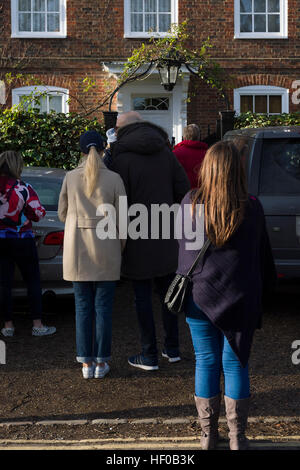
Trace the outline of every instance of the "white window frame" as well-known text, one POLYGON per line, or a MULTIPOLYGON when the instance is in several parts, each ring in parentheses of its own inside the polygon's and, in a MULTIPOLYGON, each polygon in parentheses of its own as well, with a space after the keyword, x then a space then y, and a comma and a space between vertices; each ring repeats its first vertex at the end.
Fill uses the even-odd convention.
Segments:
POLYGON ((245 32, 240 32, 240 0, 234 0, 234 17, 235 29, 234 38, 237 39, 288 39, 288 0, 280 0, 280 32, 276 33, 274 32, 270 33, 266 32, 251 32, 253 33, 245 32))
MULTIPOLYGON (((234 109, 237 115, 241 114, 240 107, 240 97, 243 95, 282 95, 282 109, 281 113, 289 113, 289 89, 273 86, 269 86, 257 85, 255 86, 248 86, 239 88, 234 90, 234 109)), ((273 113, 269 114, 273 116, 273 113)))
POLYGON ((67 37, 67 27, 66 4, 67 0, 60 0, 60 32, 20 32, 18 25, 18 0, 11 0, 11 29, 12 27, 11 37, 16 38, 63 38, 67 37))
POLYGON ((21 96, 34 94, 34 92, 41 93, 46 93, 50 95, 57 96, 62 96, 62 113, 69 114, 69 105, 68 101, 69 97, 69 90, 64 88, 57 87, 51 86, 29 86, 17 88, 12 90, 12 105, 19 105, 21 96))
MULTIPOLYGON (((167 32, 131 32, 131 11, 130 6, 131 0, 124 0, 124 38, 140 38, 161 37, 165 37, 170 34, 167 32)), ((171 24, 178 24, 178 0, 171 0, 171 24)))

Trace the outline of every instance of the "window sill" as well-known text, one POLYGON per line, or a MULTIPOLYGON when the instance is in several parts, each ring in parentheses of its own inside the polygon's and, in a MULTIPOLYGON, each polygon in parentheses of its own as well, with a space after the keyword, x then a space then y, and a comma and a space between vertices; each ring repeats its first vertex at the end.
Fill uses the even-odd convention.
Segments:
POLYGON ((254 33, 252 34, 236 34, 234 35, 234 39, 244 39, 249 40, 266 39, 264 40, 273 39, 282 40, 288 39, 288 36, 286 35, 266 34, 260 34, 254 33))
POLYGON ((19 38, 38 39, 42 38, 53 39, 62 39, 67 37, 67 35, 66 34, 54 33, 56 34, 38 33, 37 34, 31 33, 12 33, 11 36, 11 38, 19 38))
POLYGON ((129 39, 137 39, 141 38, 142 39, 155 37, 159 38, 166 37, 170 35, 168 32, 162 33, 164 32, 158 33, 144 33, 140 32, 142 33, 124 33, 124 36, 122 37, 129 39))

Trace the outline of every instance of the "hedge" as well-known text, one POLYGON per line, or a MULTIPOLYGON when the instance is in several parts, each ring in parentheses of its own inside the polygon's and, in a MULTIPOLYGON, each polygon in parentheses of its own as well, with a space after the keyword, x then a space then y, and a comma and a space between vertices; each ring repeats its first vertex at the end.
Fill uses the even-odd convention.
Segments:
POLYGON ((235 117, 235 129, 248 128, 264 127, 275 126, 300 126, 300 112, 293 113, 289 114, 285 113, 278 115, 271 115, 271 116, 255 113, 247 112, 235 117))
POLYGON ((0 112, 0 153, 7 150, 13 150, 20 151, 24 159, 25 164, 31 166, 39 166, 63 168, 68 170, 76 167, 80 158, 79 136, 87 130, 96 130, 104 136, 104 127, 96 118, 92 119, 83 118, 77 114, 67 114, 59 113, 41 114, 36 110, 15 110, 7 109, 0 112))

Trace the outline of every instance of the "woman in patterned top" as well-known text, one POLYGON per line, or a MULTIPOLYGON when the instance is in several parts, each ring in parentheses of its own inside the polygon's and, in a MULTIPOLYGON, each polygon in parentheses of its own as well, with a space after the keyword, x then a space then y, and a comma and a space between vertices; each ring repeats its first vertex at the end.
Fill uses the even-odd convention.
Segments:
POLYGON ((43 325, 42 320, 42 300, 38 256, 32 230, 32 221, 37 222, 45 216, 46 212, 36 193, 30 185, 23 182, 20 178, 23 167, 23 161, 21 155, 14 151, 7 151, 0 154, 0 310, 4 316, 4 328, 0 331, 6 337, 15 335, 12 314, 12 298, 11 291, 15 264, 17 265, 27 286, 33 323, 32 335, 37 336, 49 335, 55 333, 56 328, 43 325))

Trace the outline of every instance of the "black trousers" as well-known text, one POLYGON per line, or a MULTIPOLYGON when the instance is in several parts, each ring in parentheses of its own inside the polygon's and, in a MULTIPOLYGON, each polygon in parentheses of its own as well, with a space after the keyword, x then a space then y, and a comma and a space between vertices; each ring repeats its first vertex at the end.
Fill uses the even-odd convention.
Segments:
POLYGON ((164 343, 164 350, 168 353, 174 355, 179 355, 178 319, 177 316, 171 313, 164 304, 164 299, 169 286, 174 278, 174 274, 170 274, 165 276, 147 280, 134 280, 133 284, 135 295, 135 302, 141 338, 143 356, 155 359, 158 355, 156 340, 156 332, 152 306, 153 280, 160 299, 161 305, 161 312, 165 336, 164 343))
POLYGON ((15 264, 17 265, 20 271, 27 288, 28 295, 31 314, 33 320, 41 319, 42 315, 42 299, 40 279, 39 263, 37 251, 34 239, 30 238, 18 239, 20 238, 7 238, 5 239, 0 239, 0 311, 6 321, 13 321, 12 288, 15 264))

